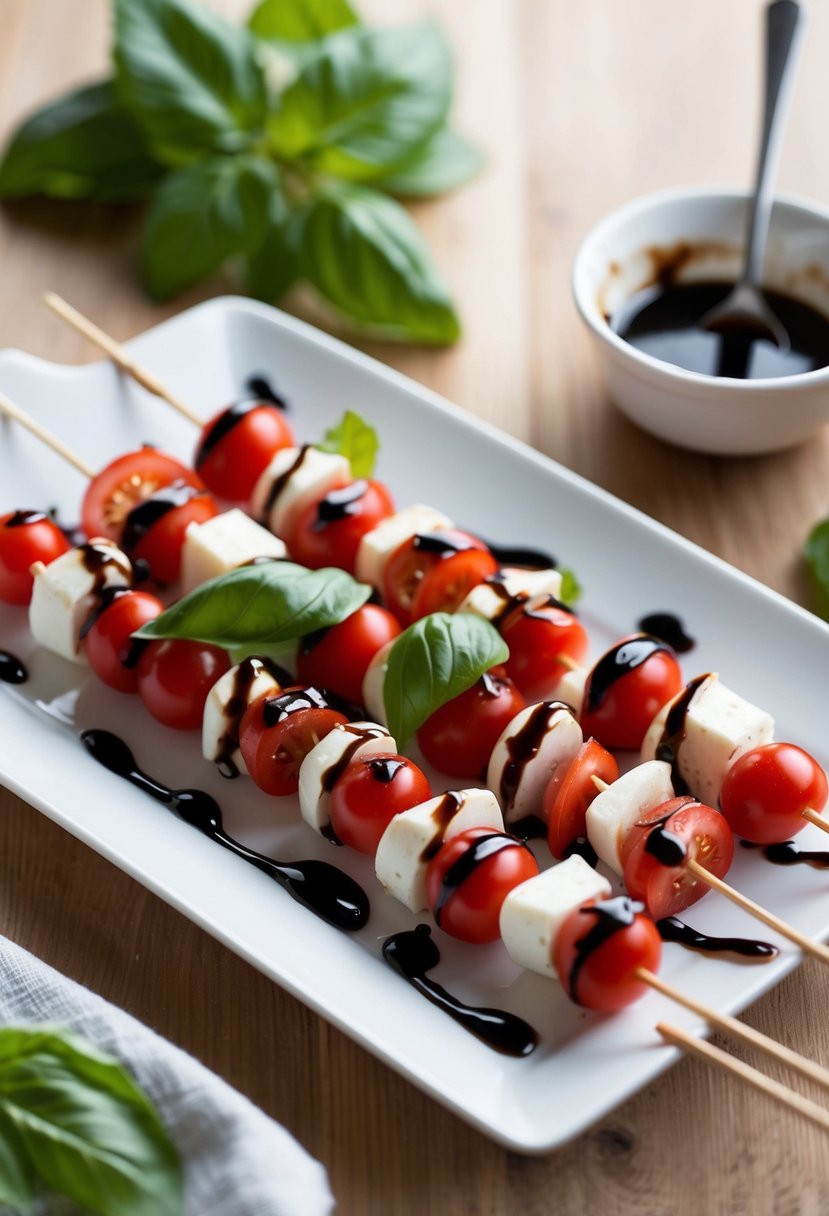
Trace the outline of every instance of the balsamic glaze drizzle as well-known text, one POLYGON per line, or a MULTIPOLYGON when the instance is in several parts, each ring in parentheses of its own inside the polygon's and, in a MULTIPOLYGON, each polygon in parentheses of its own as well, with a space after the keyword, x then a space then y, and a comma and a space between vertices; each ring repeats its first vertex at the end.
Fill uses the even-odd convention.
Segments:
POLYGON ((258 676, 264 672, 270 674, 280 688, 292 679, 281 666, 267 658, 249 656, 237 665, 234 672, 231 695, 223 708, 224 728, 214 760, 219 773, 227 779, 234 779, 239 776, 239 769, 234 758, 239 745, 239 730, 242 718, 249 704, 251 690, 258 676))
POLYGON ((728 953, 753 962, 769 962, 779 954, 778 949, 770 943, 760 940, 735 937, 711 936, 693 928, 676 917, 667 917, 656 921, 656 926, 663 941, 678 943, 690 949, 711 954, 728 953))
POLYGON ((81 739, 89 754, 101 765, 168 807, 186 822, 220 845, 271 877, 296 900, 334 926, 345 930, 356 931, 366 924, 369 914, 369 900, 362 888, 349 876, 331 864, 311 859, 292 862, 281 862, 258 853, 228 835, 223 829, 222 812, 217 802, 206 792, 195 789, 171 789, 139 768, 131 750, 120 738, 106 730, 92 729, 81 733, 81 739))
POLYGON ((16 685, 20 685, 28 681, 28 672, 23 662, 15 655, 5 650, 0 650, 0 682, 16 685))
POLYGON ((311 528, 315 531, 320 531, 331 523, 336 522, 356 513, 359 509, 359 503, 369 489, 369 482, 363 479, 359 479, 346 486, 331 490, 317 505, 317 516, 311 528))
POLYGON ((537 1047, 538 1035, 529 1024, 515 1015, 495 1009, 469 1006, 452 995, 443 986, 427 978, 427 973, 440 962, 440 952, 432 939, 429 926, 421 923, 413 930, 402 931, 387 938, 382 948, 384 959, 425 998, 440 1008, 461 1025, 487 1045, 504 1054, 517 1057, 526 1057, 537 1047))
POLYGON ((803 849, 792 840, 766 845, 757 845, 751 842, 743 840, 741 844, 744 849, 761 849, 765 859, 774 864, 782 866, 788 866, 798 864, 806 864, 816 869, 829 869, 829 851, 803 849))
POLYGON ((555 568, 559 565, 557 559, 549 553, 529 547, 497 544, 479 537, 502 566, 512 566, 533 569, 540 569, 555 568))
POLYGON ((286 403, 275 394, 266 380, 252 376, 247 386, 254 396, 233 403, 220 413, 209 427, 204 430, 194 458, 194 465, 197 470, 225 437, 249 414, 259 408, 271 406, 280 410, 286 410, 286 403))
POLYGON ((45 520, 49 518, 45 513, 35 510, 16 510, 6 520, 3 526, 9 528, 24 526, 45 520))
POLYGON ((567 991, 574 1002, 580 1004, 578 993, 578 983, 581 971, 588 958, 607 941, 617 933, 633 924, 636 914, 644 910, 644 905, 634 901, 625 895, 596 903, 579 910, 581 914, 595 917, 595 922, 588 932, 576 943, 574 960, 567 978, 567 991))
POLYGON ((443 877, 433 913, 436 923, 440 928, 443 909, 453 894, 474 871, 478 865, 495 854, 509 848, 527 849, 525 844, 501 832, 492 832, 475 840, 448 869, 443 877))
POLYGON ((655 748, 655 758, 671 765, 671 781, 677 796, 687 795, 690 791, 679 769, 679 757, 681 745, 685 737, 685 725, 690 704, 699 687, 710 678, 710 673, 704 673, 691 680, 672 705, 667 715, 662 735, 655 748))
POLYGON ((563 709, 569 716, 572 712, 563 702, 541 702, 534 708, 526 722, 518 732, 507 739, 507 747, 509 759, 502 772, 498 793, 500 802, 505 814, 513 808, 518 790, 527 764, 535 757, 555 715, 563 709))
POLYGON ((686 633, 683 623, 676 615, 666 612, 656 612, 645 616, 638 623, 637 628, 642 632, 656 637, 665 642, 678 654, 686 653, 693 649, 696 644, 695 640, 686 633))
POLYGON ((277 392, 269 378, 261 373, 249 376, 244 387, 258 400, 260 404, 264 401, 269 402, 284 412, 288 412, 289 406, 287 400, 277 392))
POLYGON ((301 466, 305 460, 311 445, 306 444, 300 448, 294 461, 277 477, 273 480, 262 508, 261 517, 261 522, 267 523, 268 518, 278 499, 291 477, 301 466))
POLYGON ((179 479, 166 486, 160 488, 148 498, 136 505, 126 516, 121 539, 121 547, 128 553, 132 552, 157 521, 176 508, 182 506, 205 492, 179 479))
POLYGON ((462 534, 438 529, 427 533, 418 533, 412 539, 413 549, 435 554, 442 558, 447 558, 459 552, 466 551, 476 547, 473 539, 462 534))
POLYGON ((597 710, 614 684, 629 672, 642 664, 655 653, 662 651, 670 653, 670 647, 656 637, 644 635, 620 641, 604 654, 598 661, 589 674, 585 690, 585 707, 591 713, 597 710))

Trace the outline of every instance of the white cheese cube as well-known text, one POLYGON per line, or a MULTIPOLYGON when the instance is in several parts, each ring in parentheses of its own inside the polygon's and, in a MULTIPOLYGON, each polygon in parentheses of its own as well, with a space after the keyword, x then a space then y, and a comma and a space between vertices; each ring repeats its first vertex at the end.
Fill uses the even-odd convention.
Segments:
POLYGON ((555 689, 555 698, 570 706, 575 716, 580 719, 582 712, 585 686, 589 672, 589 668, 577 667, 571 670, 566 670, 558 682, 555 689))
POLYGON ((381 521, 378 526, 363 536, 358 549, 355 566, 355 576, 360 582, 367 583, 381 590, 386 562, 399 546, 415 535, 453 527, 451 520, 431 507, 421 504, 414 504, 381 521))
POLYGON ((254 486, 250 504, 251 513, 279 536, 285 535, 294 519, 313 502, 336 488, 345 486, 352 480, 350 463, 344 456, 321 451, 310 444, 299 448, 284 448, 277 452, 254 486))
POLYGON ((224 574, 259 557, 284 558, 287 552, 284 542, 239 509, 235 507, 200 524, 191 521, 186 530, 182 552, 181 581, 182 595, 187 593, 206 581, 224 574))
POLYGON ((524 570, 516 568, 508 568, 472 589, 461 604, 458 611, 474 613, 496 623, 525 601, 536 600, 541 604, 545 596, 559 597, 561 586, 561 576, 555 569, 533 570, 524 570))
POLYGON ((362 687, 362 701, 372 719, 383 724, 387 724, 384 697, 384 685, 388 662, 388 658, 395 639, 391 639, 373 657, 364 675, 362 687))
POLYGON ((588 840, 599 858, 621 877, 623 871, 621 856, 622 843, 629 832, 650 810, 674 797, 670 765, 664 762, 652 760, 639 765, 620 777, 597 796, 587 809, 586 818, 588 840))
POLYGON ((542 799, 545 789, 559 768, 567 768, 583 742, 582 730, 571 712, 557 703, 542 702, 522 709, 508 725, 493 748, 487 772, 487 785, 498 795, 507 825, 531 815, 543 817, 542 799))
POLYGON ((249 657, 223 674, 211 688, 204 706, 202 733, 202 748, 205 759, 218 765, 226 775, 247 774, 247 769, 238 744, 241 719, 249 705, 263 695, 277 696, 281 690, 281 685, 268 661, 257 657, 249 657))
POLYGON ((103 538, 96 538, 86 544, 68 551, 47 565, 36 563, 32 568, 34 579, 32 599, 29 608, 29 622, 32 635, 37 643, 71 661, 85 663, 81 635, 82 629, 100 603, 100 593, 110 588, 131 586, 133 577, 132 563, 113 541, 103 538))
POLYGON ((314 746, 302 762, 299 773, 299 798, 301 814, 306 822, 319 833, 330 825, 329 807, 331 791, 335 783, 351 763, 369 756, 385 753, 396 753, 396 743, 385 727, 375 722, 366 721, 339 724, 314 746))

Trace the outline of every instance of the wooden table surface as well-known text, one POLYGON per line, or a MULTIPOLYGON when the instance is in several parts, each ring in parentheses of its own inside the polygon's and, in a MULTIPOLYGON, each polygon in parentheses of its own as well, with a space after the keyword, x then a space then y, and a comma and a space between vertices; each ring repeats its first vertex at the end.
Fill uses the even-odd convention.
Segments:
MULTIPOLYGON (((658 0, 378 0, 364 0, 364 15, 390 23, 435 13, 454 46, 458 70, 457 123, 487 149, 489 168, 477 182, 444 200, 417 207, 417 215, 460 304, 466 335, 454 349, 437 353, 366 343, 372 353, 516 435, 795 600, 809 601, 798 552, 810 525, 826 511, 829 435, 774 457, 724 460, 689 455, 643 434, 616 413, 602 388, 569 294, 569 270, 579 239, 598 218, 620 202, 663 186, 712 182, 743 186, 750 178, 759 92, 760 0, 699 0, 692 6, 658 0)), ((825 1141, 818 1132, 703 1066, 685 1061, 569 1146, 537 1160, 505 1152, 449 1114, 125 875, 6 791, 0 791, 0 930, 190 1051, 288 1127, 326 1166, 343 1214, 578 1213, 829 1213, 825 1141)), ((0 212, 0 347, 18 347, 64 363, 89 360, 92 350, 42 308, 41 291, 53 287, 124 338, 233 283, 221 278, 161 309, 147 302, 136 277, 137 213, 79 205, 68 209, 39 202, 16 204, 0 212)), ((106 0, 1 0, 0 118, 4 132, 29 108, 100 71, 107 60, 106 0)), ((782 159, 781 189, 829 200, 829 165, 823 135, 829 53, 829 4, 816 0, 782 159)), ((828 980, 809 962, 745 1014, 748 1021, 818 1060, 829 1061, 828 980)), ((243 13, 243 0, 225 0, 224 11, 243 13)))

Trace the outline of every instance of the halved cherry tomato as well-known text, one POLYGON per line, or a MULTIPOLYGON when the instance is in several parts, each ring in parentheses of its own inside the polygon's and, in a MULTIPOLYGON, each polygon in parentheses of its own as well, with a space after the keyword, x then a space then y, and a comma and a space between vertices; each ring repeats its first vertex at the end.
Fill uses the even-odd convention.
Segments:
POLYGON ((226 652, 218 647, 198 642, 176 639, 150 641, 140 656, 137 669, 138 691, 142 701, 153 717, 174 729, 193 730, 201 727, 204 706, 211 687, 230 667, 230 660, 226 652))
POLYGON ((46 565, 69 550, 70 544, 57 524, 45 514, 33 511, 18 511, 0 516, 0 601, 17 605, 27 605, 31 599, 33 582, 30 566, 38 561, 46 565))
POLYGON ((641 905, 625 896, 605 901, 589 901, 570 914, 561 925, 553 946, 553 963, 564 988, 573 1001, 589 1009, 608 1011, 621 1009, 644 996, 649 989, 635 974, 640 967, 653 972, 657 971, 661 960, 662 944, 658 930, 651 919, 643 914, 641 905))
POLYGON ((548 827, 548 842, 552 856, 559 860, 566 858, 576 840, 586 838, 586 810, 600 791, 593 780, 594 776, 610 785, 619 775, 618 765, 614 757, 594 739, 590 738, 583 743, 573 760, 563 773, 556 772, 546 787, 543 798, 543 811, 548 827))
POLYGON ((394 502, 383 482, 359 480, 348 485, 331 490, 321 499, 311 504, 298 516, 293 519, 285 540, 292 558, 301 564, 313 569, 331 566, 353 572, 361 538, 394 512, 394 502))
POLYGON ((194 466, 208 488, 219 497, 235 502, 248 501, 257 480, 278 451, 294 444, 293 432, 282 411, 273 403, 261 401, 243 401, 220 411, 204 425, 194 459, 194 466))
POLYGON ((427 866, 426 881, 428 902, 438 925, 452 936, 468 942, 482 943, 498 940, 501 907, 506 897, 517 885, 539 874, 538 864, 526 844, 507 834, 477 826, 447 839, 427 866))
POLYGON ((811 755, 792 743, 779 742, 753 749, 738 759, 727 772, 720 793, 720 804, 724 815, 735 833, 749 841, 760 844, 779 843, 792 837, 808 824, 802 813, 808 808, 820 812, 825 806, 829 789, 825 772, 811 755))
POLYGON ((138 690, 137 666, 145 644, 130 635, 163 612, 163 605, 157 597, 146 592, 117 588, 112 600, 94 620, 85 635, 84 651, 95 674, 110 687, 130 694, 138 690))
POLYGON ((378 605, 366 604, 337 625, 301 639, 297 656, 297 675, 302 683, 325 687, 349 701, 359 704, 363 700, 362 686, 366 670, 377 652, 401 633, 401 626, 392 614, 378 605))
POLYGON ((686 860, 696 860, 717 877, 725 877, 733 858, 733 835, 725 817, 712 808, 693 800, 674 799, 651 810, 633 830, 624 861, 624 884, 631 897, 642 900, 651 916, 656 920, 676 915, 699 900, 710 888, 686 867, 686 860))
POLYGON ((501 631, 511 653, 505 667, 507 672, 530 703, 549 699, 570 664, 562 663, 562 658, 578 664, 585 658, 589 647, 588 635, 576 616, 563 607, 547 600, 539 603, 531 601, 518 613, 508 618, 501 631))
POLYGON ((446 557, 426 571, 422 579, 418 584, 411 605, 411 620, 416 620, 435 612, 455 612, 471 590, 497 571, 499 563, 487 549, 470 548, 446 557))
MULTIPOLYGON (((426 574, 443 561, 448 561, 463 552, 473 550, 489 553, 486 544, 470 534, 457 529, 444 529, 412 537, 402 543, 392 554, 386 564, 383 575, 383 597, 386 605, 405 626, 411 623, 413 602, 419 586, 426 574)), ((498 564, 492 559, 496 569, 498 564)), ((494 572, 491 568, 486 573, 494 572)))
POLYGON ((360 758, 350 764, 330 792, 329 813, 334 831, 341 842, 369 855, 374 855, 382 835, 395 815, 429 799, 432 795, 428 780, 421 770, 408 758, 394 753, 383 753, 360 758))
POLYGON ((82 504, 82 527, 88 538, 103 536, 115 541, 120 541, 125 518, 134 507, 163 487, 177 480, 202 489, 203 484, 195 472, 176 459, 148 446, 121 456, 112 462, 93 478, 86 490, 82 504))
POLYGON ((497 668, 484 675, 468 690, 444 704, 418 729, 417 738, 425 759, 443 773, 453 776, 479 776, 485 771, 493 748, 499 737, 511 720, 527 703, 514 685, 503 673, 503 668, 497 668))
POLYGON ((646 635, 638 634, 624 638, 608 651, 592 669, 587 679, 581 721, 585 733, 594 736, 605 747, 615 750, 639 750, 649 726, 660 708, 675 696, 683 686, 683 677, 674 652, 663 643, 646 635))
POLYGON ((181 571, 182 552, 186 530, 191 523, 201 524, 219 513, 218 504, 209 492, 175 482, 159 491, 130 512, 125 522, 122 545, 132 557, 146 562, 152 577, 159 584, 167 585, 177 581, 181 571), (139 516, 151 511, 156 506, 160 509, 156 518, 146 527, 132 527, 133 522, 139 516))
POLYGON ((311 687, 287 689, 275 697, 266 694, 248 706, 241 720, 239 731, 239 745, 249 774, 256 785, 266 793, 278 796, 293 794, 298 790, 300 765, 309 751, 337 725, 348 721, 345 715, 329 707, 320 691, 311 687))

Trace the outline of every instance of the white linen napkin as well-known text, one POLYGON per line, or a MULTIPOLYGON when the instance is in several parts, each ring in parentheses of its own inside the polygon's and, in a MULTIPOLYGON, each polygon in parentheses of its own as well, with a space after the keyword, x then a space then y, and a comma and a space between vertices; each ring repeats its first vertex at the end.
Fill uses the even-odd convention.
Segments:
POLYGON ((334 1206, 325 1171, 289 1133, 197 1061, 88 989, 70 980, 7 939, 0 937, 0 1025, 46 1024, 75 1032, 99 1049, 119 1059, 155 1105, 180 1154, 184 1175, 186 1216, 329 1216, 334 1206))

